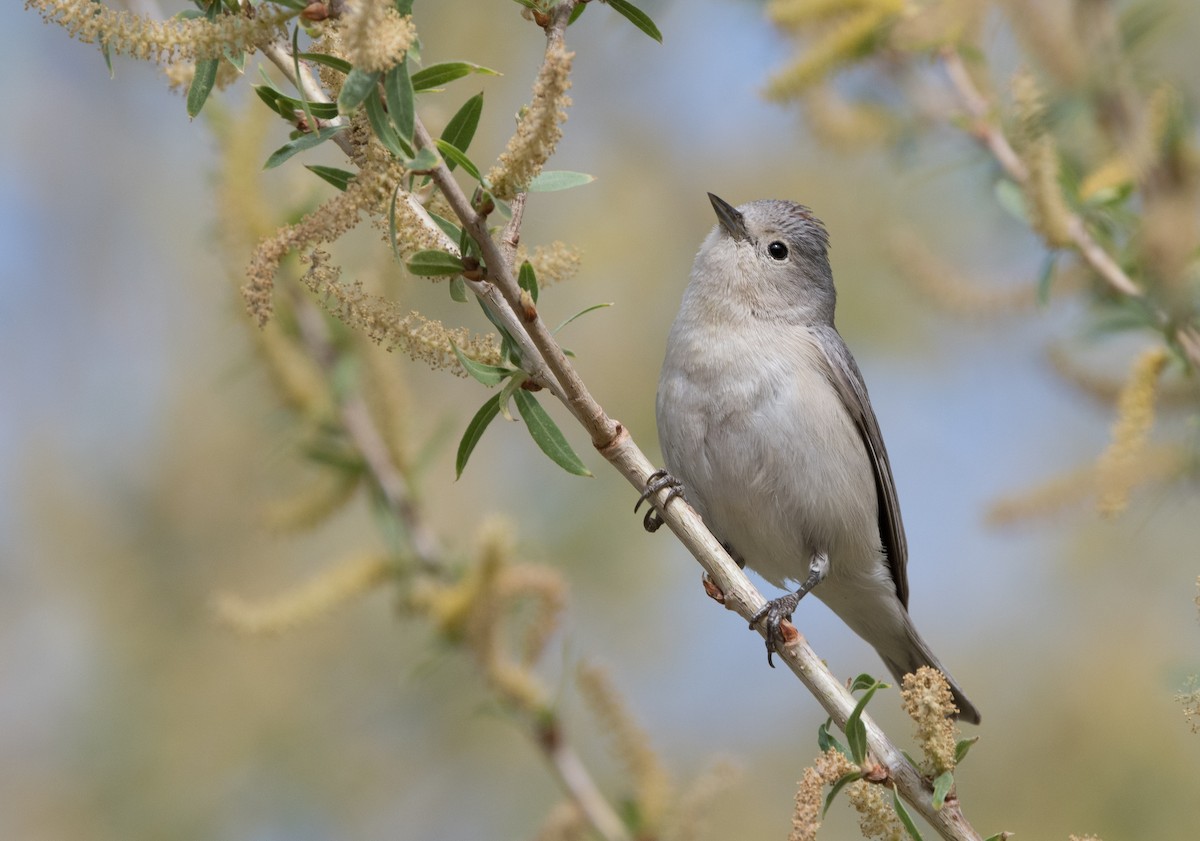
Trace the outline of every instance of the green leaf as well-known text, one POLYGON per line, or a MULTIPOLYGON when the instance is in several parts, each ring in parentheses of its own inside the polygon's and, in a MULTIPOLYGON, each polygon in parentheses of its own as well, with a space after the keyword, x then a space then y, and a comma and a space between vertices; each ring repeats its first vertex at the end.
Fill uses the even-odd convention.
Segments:
POLYGON ((526 189, 530 192, 548 192, 564 190, 590 183, 596 180, 594 176, 584 173, 568 171, 546 171, 533 178, 526 189))
POLYGON ((427 172, 437 167, 442 160, 432 148, 428 147, 424 147, 413 157, 409 160, 405 162, 405 167, 413 172, 427 172))
POLYGON ((464 354, 452 341, 451 346, 460 363, 466 372, 476 380, 489 387, 497 385, 514 373, 514 369, 484 364, 472 359, 464 354))
POLYGON ((568 20, 568 26, 574 23, 586 11, 587 5, 586 3, 577 3, 575 7, 572 10, 568 20))
POLYGON ((393 189, 389 205, 388 224, 389 240, 393 253, 393 258, 399 263, 403 263, 403 258, 399 250, 397 239, 396 207, 400 190, 398 186, 397 188, 393 189))
POLYGON ((447 165, 451 170, 457 165, 461 165, 469 175, 476 180, 482 182, 483 178, 477 166, 460 150, 452 144, 442 139, 435 140, 439 151, 447 161, 447 165))
POLYGON ((367 72, 357 68, 351 68, 344 82, 337 101, 339 113, 348 114, 352 112, 367 99, 370 94, 376 89, 380 74, 378 71, 367 72))
POLYGON ((566 319, 552 331, 555 334, 573 321, 590 312, 600 309, 606 308, 615 305, 611 302, 605 302, 592 305, 587 307, 566 319))
POLYGON ((356 177, 356 173, 332 167, 317 165, 306 165, 306 168, 333 186, 342 191, 346 189, 349 183, 356 177))
POLYGON ((398 13, 402 16, 407 16, 412 14, 412 11, 414 0, 394 0, 395 7, 398 13))
POLYGON ((608 0, 608 5, 631 22, 640 30, 661 44, 663 39, 662 35, 650 17, 627 0, 608 0))
POLYGON ((389 115, 401 139, 411 147, 413 138, 415 114, 413 85, 409 75, 407 57, 403 62, 390 68, 385 76, 384 85, 389 115))
POLYGON ((464 269, 463 263, 459 257, 440 250, 426 250, 415 253, 411 256, 407 264, 408 271, 413 274, 419 276, 435 276, 460 274, 464 269))
POLYGON ((297 153, 314 147, 324 142, 348 127, 344 125, 320 128, 317 132, 304 134, 274 151, 268 158, 263 169, 270 169, 278 166, 297 153))
MULTIPOLYGON (((300 26, 293 27, 291 50, 294 76, 297 80, 302 79, 301 74, 300 61, 298 57, 299 49, 298 43, 300 26)), ((311 130, 317 126, 317 122, 312 109, 301 89, 300 104, 305 117, 305 125, 311 130)))
POLYGON ((462 234, 462 230, 457 225, 435 213, 429 212, 430 217, 447 236, 452 241, 458 241, 462 234))
POLYGON ((1040 274, 1037 286, 1037 301, 1040 306, 1046 306, 1049 300, 1051 285, 1058 255, 1058 251, 1050 251, 1043 264, 1042 270, 1040 274))
POLYGON ((215 84, 220 58, 214 58, 196 62, 194 74, 188 90, 186 104, 188 114, 190 118, 196 117, 200 112, 215 84))
POLYGON ((459 443, 456 458, 456 479, 460 478, 471 454, 488 426, 498 414, 501 395, 497 394, 484 403, 469 423, 459 443))
POLYGON ((830 790, 825 799, 822 811, 822 818, 824 817, 833 801, 842 788, 848 784, 861 779, 864 776, 861 770, 849 771, 841 777, 832 785, 830 790))
POLYGON ((229 46, 223 47, 223 54, 228 61, 241 73, 245 73, 245 66, 246 54, 244 50, 233 51, 229 46))
POLYGON ((913 820, 900 798, 894 784, 893 786, 893 807, 896 813, 904 827, 913 841, 923 841, 922 837, 913 820))
POLYGON ((466 303, 469 298, 465 280, 460 274, 450 279, 449 286, 449 290, 452 300, 461 303, 466 303))
POLYGON ((327 66, 335 70, 348 74, 352 69, 352 65, 344 59, 339 57, 321 53, 306 52, 297 54, 299 58, 327 66))
POLYGON ((849 759, 849 752, 833 734, 828 730, 832 722, 832 718, 828 718, 818 729, 818 746, 822 753, 826 752, 833 747, 849 759))
POLYGON ((533 266, 527 259, 520 267, 518 277, 518 286, 528 292, 535 305, 538 299, 539 290, 533 266))
POLYGON ((957 765, 963 761, 974 744, 979 740, 980 736, 976 736, 960 740, 956 743, 955 750, 955 764, 957 765))
POLYGON ((516 420, 510 413, 508 406, 513 397, 514 393, 521 389, 524 384, 529 379, 522 371, 520 374, 512 377, 504 386, 499 395, 500 399, 499 410, 506 420, 514 423, 516 420))
POLYGON ((1005 178, 997 181, 994 187, 994 194, 1001 207, 1017 220, 1028 224, 1029 218, 1024 195, 1020 187, 1014 182, 1005 178))
POLYGON ((936 778, 933 783, 933 794, 932 805, 935 810, 941 810, 945 803, 945 799, 953 786, 954 782, 953 771, 945 771, 936 778))
POLYGON ((850 691, 852 693, 870 689, 880 683, 871 675, 867 673, 861 673, 852 680, 850 691))
POLYGON ((523 388, 515 391, 514 398, 519 412, 536 444, 549 458, 569 473, 582 476, 592 475, 567 442, 561 431, 545 410, 531 393, 523 388))
POLYGON ((389 152, 398 159, 407 159, 412 157, 413 153, 411 147, 405 145, 397 133, 383 106, 378 90, 372 90, 365 101, 365 108, 372 131, 389 152))
POLYGON ((474 63, 458 61, 434 64, 411 75, 412 84, 415 91, 425 91, 437 88, 443 85, 473 73, 496 76, 502 75, 494 70, 474 63))
MULTIPOLYGON (((441 139, 464 153, 468 150, 477 128, 483 105, 483 94, 479 93, 465 102, 447 124, 441 135, 441 139)), ((454 162, 448 162, 448 166, 453 170, 454 162)))
MULTIPOLYGON (((115 78, 115 72, 113 66, 110 45, 106 39, 101 39, 100 44, 100 49, 109 73, 110 79, 115 78)), ((91 0, 97 7, 93 13, 97 16, 101 14, 105 7, 105 5, 102 0, 91 0)))
POLYGON ((877 689, 886 685, 871 678, 871 684, 865 687, 860 686, 860 681, 867 675, 861 675, 854 681, 854 686, 866 689, 848 718, 844 728, 852 759, 857 765, 861 765, 865 762, 867 751, 866 729, 861 719, 863 711, 877 689))

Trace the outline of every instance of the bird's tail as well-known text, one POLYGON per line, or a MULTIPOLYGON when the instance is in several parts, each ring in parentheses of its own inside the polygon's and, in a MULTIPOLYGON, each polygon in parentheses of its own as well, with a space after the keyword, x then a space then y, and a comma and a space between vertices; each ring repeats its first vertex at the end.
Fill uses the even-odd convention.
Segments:
POLYGON ((888 645, 886 652, 882 647, 876 649, 889 670, 898 682, 902 681, 905 674, 915 673, 921 666, 929 666, 941 672, 947 681, 959 712, 957 717, 961 720, 974 724, 980 724, 980 715, 977 709, 965 695, 955 680, 932 652, 916 630, 911 621, 907 621, 901 645, 888 645))

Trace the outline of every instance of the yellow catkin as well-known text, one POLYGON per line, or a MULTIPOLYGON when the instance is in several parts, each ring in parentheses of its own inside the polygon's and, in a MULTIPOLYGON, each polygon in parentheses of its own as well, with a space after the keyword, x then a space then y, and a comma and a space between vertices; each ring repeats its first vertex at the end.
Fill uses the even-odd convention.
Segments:
POLYGON ((517 128, 495 166, 489 171, 487 178, 496 197, 509 200, 527 187, 553 153, 562 135, 561 124, 567 119, 566 108, 572 103, 566 91, 571 87, 570 74, 574 54, 565 50, 560 41, 552 41, 547 48, 544 61, 533 89, 533 99, 520 118, 517 128))
POLYGON ((820 22, 871 6, 879 5, 871 0, 770 0, 766 7, 767 17, 774 23, 781 26, 793 27, 820 22))
POLYGON ((533 267, 540 287, 562 282, 574 277, 581 267, 582 261, 580 250, 575 246, 559 241, 555 241, 547 245, 537 245, 531 253, 523 246, 518 246, 515 262, 518 266, 528 259, 533 267))
POLYGON ((803 94, 802 101, 808 126, 816 137, 829 147, 840 150, 860 148, 878 143, 888 138, 896 127, 896 123, 886 109, 875 104, 849 101, 839 96, 830 85, 816 85, 803 94))
POLYGON ((112 53, 160 63, 203 60, 222 56, 226 50, 235 53, 254 50, 282 38, 286 33, 286 24, 296 13, 286 8, 262 7, 253 17, 223 14, 211 22, 204 18, 156 20, 88 0, 26 0, 26 8, 34 9, 46 20, 62 26, 70 36, 84 43, 98 43, 112 53))
POLYGON ((865 838, 879 839, 879 841, 903 841, 908 837, 888 798, 884 797, 883 786, 859 780, 847 787, 846 795, 850 803, 858 813, 860 831, 865 838))
POLYGON ((1029 206, 1031 226, 1053 247, 1065 247, 1071 243, 1070 223, 1072 214, 1064 196, 1060 180, 1061 167, 1058 150, 1052 137, 1047 134, 1040 137, 1029 146, 1025 156, 1025 162, 1029 170, 1029 176, 1024 183, 1024 190, 1029 206))
POLYGON ((815 759, 811 767, 806 768, 798 785, 789 841, 814 841, 821 822, 823 807, 823 787, 832 785, 848 773, 856 770, 856 766, 842 753, 835 748, 830 748, 815 759))
POLYGON ((650 746, 649 736, 633 719, 624 702, 604 671, 598 667, 582 664, 579 669, 577 677, 582 696, 613 742, 616 755, 625 765, 633 781, 634 793, 641 818, 648 829, 653 830, 660 826, 670 799, 672 788, 669 777, 659 758, 650 746))
POLYGON ((914 722, 916 740, 921 745, 927 765, 925 769, 932 777, 954 769, 956 761, 955 754, 959 733, 953 717, 958 711, 954 703, 948 682, 940 672, 928 666, 923 666, 914 673, 903 676, 901 695, 904 709, 914 722))
POLYGON ((1165 347, 1157 346, 1143 352, 1136 361, 1129 380, 1118 398, 1117 417, 1113 426, 1110 444, 1097 463, 1097 482, 1099 491, 1098 510, 1106 517, 1116 516, 1126 508, 1133 485, 1130 480, 1130 468, 1143 456, 1149 433, 1155 418, 1155 399, 1159 378, 1169 359, 1169 353, 1165 347))
POLYGON ((375 555, 350 559, 334 566, 293 588, 269 599, 255 601, 228 594, 218 596, 213 604, 219 622, 240 633, 258 636, 278 635, 324 616, 384 583, 392 572, 388 559, 375 555))
POLYGON ((293 531, 313 528, 337 512, 352 498, 359 484, 361 476, 358 472, 330 468, 322 471, 316 479, 305 483, 293 497, 273 502, 265 509, 264 518, 270 528, 280 531, 293 531))
POLYGON ((728 759, 719 759, 689 784, 676 800, 667 823, 662 832, 662 841, 699 841, 703 837, 709 837, 706 832, 708 815, 716 809, 718 795, 730 787, 740 774, 740 769, 728 759))
MULTIPOLYGON (((1093 497, 1098 488, 1098 464, 1089 464, 1049 478, 1025 490, 999 498, 990 505, 986 517, 988 524, 997 527, 1046 518, 1060 513, 1093 497)), ((1187 453, 1177 448, 1147 446, 1140 457, 1132 463, 1113 470, 1130 489, 1145 484, 1170 481, 1190 470, 1191 461, 1187 453)))
POLYGON ((1079 835, 1071 834, 1069 837, 1069 841, 1102 841, 1097 835, 1079 835))
POLYGON ((903 0, 887 0, 860 9, 832 26, 820 39, 803 51, 802 56, 791 65, 773 76, 766 89, 766 97, 778 101, 795 99, 833 70, 864 55, 903 10, 903 0))
POLYGON ((410 16, 402 16, 397 12, 393 0, 350 0, 342 22, 341 31, 347 58, 355 67, 367 72, 378 72, 385 71, 403 61, 404 56, 416 37, 416 30, 410 16))

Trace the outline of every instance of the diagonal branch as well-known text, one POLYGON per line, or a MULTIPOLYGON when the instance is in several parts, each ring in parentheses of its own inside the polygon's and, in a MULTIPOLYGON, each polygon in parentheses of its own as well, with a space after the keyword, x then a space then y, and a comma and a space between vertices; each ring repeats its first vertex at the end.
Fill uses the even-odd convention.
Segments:
MULTIPOLYGON (((950 82, 972 121, 970 132, 992 155, 1012 180, 1023 185, 1030 177, 1028 168, 1014 149, 1001 128, 994 120, 991 103, 978 89, 957 49, 950 47, 941 51, 941 58, 950 82)), ((1072 212, 1067 217, 1067 233, 1075 249, 1081 257, 1112 289, 1127 297, 1146 300, 1146 293, 1092 235, 1080 215, 1072 212)), ((1183 324, 1174 328, 1174 337, 1194 368, 1200 369, 1200 333, 1193 325, 1183 324)), ((1168 323, 1165 314, 1155 306, 1155 312, 1163 324, 1168 323)))

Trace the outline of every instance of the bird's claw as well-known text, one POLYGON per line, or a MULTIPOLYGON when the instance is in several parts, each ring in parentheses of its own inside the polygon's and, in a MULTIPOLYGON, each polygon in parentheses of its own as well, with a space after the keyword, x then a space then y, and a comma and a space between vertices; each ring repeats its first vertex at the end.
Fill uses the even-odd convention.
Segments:
MULTIPOLYGON (((677 498, 684 498, 683 486, 681 482, 664 469, 660 469, 651 474, 648 478, 644 489, 634 507, 635 513, 639 510, 642 504, 664 489, 669 489, 669 493, 662 505, 664 509, 673 500, 677 498)), ((652 504, 643 519, 643 526, 646 531, 651 533, 655 532, 665 523, 658 509, 652 504)))
POLYGON ((774 669, 773 654, 777 652, 782 645, 791 641, 795 632, 787 634, 780 625, 786 620, 790 620, 803 594, 802 592, 788 594, 768 602, 750 620, 749 626, 752 631, 757 624, 765 619, 765 641, 768 657, 768 664, 774 669))

